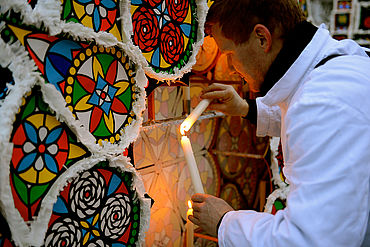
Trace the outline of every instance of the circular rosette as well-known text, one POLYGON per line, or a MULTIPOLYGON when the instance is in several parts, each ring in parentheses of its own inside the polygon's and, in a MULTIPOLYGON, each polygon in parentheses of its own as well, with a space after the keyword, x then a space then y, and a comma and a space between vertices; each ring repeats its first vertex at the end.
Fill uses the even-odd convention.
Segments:
POLYGON ((183 51, 184 47, 184 39, 181 32, 180 28, 172 23, 168 23, 162 30, 161 36, 160 51, 162 54, 164 59, 167 63, 172 64, 178 62, 183 51))
POLYGON ((13 158, 13 164, 16 170, 25 181, 31 184, 40 184, 47 183, 54 179, 58 173, 62 170, 63 165, 66 163, 68 156, 68 134, 60 122, 58 122, 54 116, 41 113, 35 114, 27 118, 22 125, 15 126, 14 138, 12 140, 16 145, 16 147, 22 147, 22 149, 24 156, 16 157, 13 158), (41 122, 37 121, 44 118, 47 121, 41 122), (26 138, 22 139, 21 140, 21 136, 26 138))
POLYGON ((170 17, 174 20, 178 22, 183 22, 185 19, 188 13, 189 9, 189 0, 166 0, 166 6, 168 6, 168 12, 170 17))
MULTIPOLYGON (((147 0, 143 1, 139 0, 131 0, 131 18, 133 25, 132 35, 133 43, 140 48, 144 57, 148 63, 150 70, 148 71, 150 75, 156 77, 156 73, 160 73, 157 79, 163 79, 163 72, 172 76, 187 65, 193 53, 194 44, 198 41, 198 31, 199 26, 197 20, 200 19, 197 12, 197 4, 195 0, 147 0)), ((130 31, 125 32, 130 34, 130 31)), ((175 75, 177 78, 179 75, 175 75)))
POLYGON ((136 99, 135 82, 135 78, 136 72, 134 66, 122 52, 115 48, 107 48, 95 46, 90 46, 75 56, 72 67, 68 70, 67 83, 65 90, 65 99, 69 108, 76 118, 80 120, 85 128, 89 130, 100 144, 103 141, 114 143, 119 143, 124 128, 132 123, 136 115, 133 110, 133 105, 136 99))
MULTIPOLYGON (((138 246, 139 234, 146 230, 146 218, 141 225, 141 207, 146 212, 150 211, 149 202, 142 201, 143 195, 136 190, 137 181, 131 172, 123 172, 119 167, 111 167, 108 161, 104 161, 97 164, 89 170, 79 175, 61 191, 53 207, 53 211, 49 223, 49 230, 45 239, 52 243, 56 242, 56 233, 51 236, 54 225, 58 225, 61 219, 72 219, 78 223, 78 228, 81 232, 82 236, 78 235, 79 246, 138 246)), ((68 246, 72 246, 65 242, 68 246)))
POLYGON ((112 239, 117 239, 126 231, 128 227, 130 222, 131 206, 132 202, 130 201, 129 197, 123 194, 115 194, 114 196, 108 199, 100 215, 101 225, 101 230, 104 234, 106 236, 112 239))
POLYGON ((34 87, 30 93, 22 99, 22 105, 19 110, 13 123, 13 131, 10 138, 12 145, 12 157, 9 168, 10 182, 15 206, 25 221, 32 221, 38 215, 42 201, 55 181, 56 182, 59 176, 80 160, 91 155, 87 148, 79 142, 76 136, 65 123, 59 121, 48 105, 43 99, 43 96, 39 87, 34 87))
POLYGON ((93 215, 96 211, 101 206, 102 200, 105 195, 105 184, 104 179, 102 175, 95 171, 88 171, 83 173, 79 180, 74 181, 71 186, 69 197, 71 204, 71 210, 78 215, 82 219, 87 217, 93 215))
POLYGON ((59 220, 55 221, 53 225, 49 228, 45 242, 46 247, 50 246, 57 247, 67 247, 65 246, 75 247, 80 246, 81 238, 82 238, 82 234, 78 223, 70 218, 60 218, 59 220))
POLYGON ((140 7, 135 13, 133 17, 133 27, 135 35, 134 36, 134 44, 138 46, 144 52, 151 52, 158 44, 159 31, 157 18, 156 18, 153 10, 144 7, 140 7))

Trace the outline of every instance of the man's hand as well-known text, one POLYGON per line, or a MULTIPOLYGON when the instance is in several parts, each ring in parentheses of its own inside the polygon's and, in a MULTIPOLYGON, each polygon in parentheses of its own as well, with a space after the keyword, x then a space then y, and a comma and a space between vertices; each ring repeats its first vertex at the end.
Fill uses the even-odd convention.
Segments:
POLYGON ((193 215, 189 215, 189 220, 193 222, 194 224, 198 225, 209 234, 213 236, 217 236, 217 225, 222 216, 227 212, 234 210, 228 203, 221 199, 210 195, 204 194, 195 194, 190 198, 193 202, 193 215))
POLYGON ((200 97, 203 99, 213 99, 208 109, 220 111, 228 115, 235 116, 246 116, 249 110, 249 106, 247 102, 240 97, 239 95, 231 85, 227 85, 218 83, 213 83, 208 87, 204 89, 200 97))

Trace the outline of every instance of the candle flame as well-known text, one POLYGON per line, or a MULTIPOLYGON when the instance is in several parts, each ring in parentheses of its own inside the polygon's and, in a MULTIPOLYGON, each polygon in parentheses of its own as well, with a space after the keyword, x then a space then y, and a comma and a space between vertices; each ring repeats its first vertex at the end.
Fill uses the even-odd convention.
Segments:
POLYGON ((192 126, 194 122, 195 121, 190 120, 192 119, 186 118, 188 119, 185 119, 183 123, 180 126, 180 131, 181 135, 184 135, 182 136, 186 135, 186 132, 188 132, 192 126))
POLYGON ((188 208, 191 209, 192 209, 192 204, 191 200, 188 200, 188 208))

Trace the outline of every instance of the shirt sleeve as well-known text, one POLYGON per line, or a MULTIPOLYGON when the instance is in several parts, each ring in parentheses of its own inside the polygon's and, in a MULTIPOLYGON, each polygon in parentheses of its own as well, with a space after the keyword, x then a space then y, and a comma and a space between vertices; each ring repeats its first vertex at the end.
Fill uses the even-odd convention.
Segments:
POLYGON ((220 246, 240 246, 253 247, 262 246, 269 247, 298 246, 303 247, 318 246, 360 246, 366 232, 369 213, 370 143, 370 130, 369 119, 356 109, 352 108, 340 101, 307 97, 305 101, 301 101, 290 107, 286 115, 284 130, 286 134, 285 144, 289 149, 284 150, 285 162, 284 172, 290 184, 290 192, 287 198, 287 207, 274 215, 252 211, 240 211, 228 212, 223 218, 218 233, 220 246))
POLYGON ((257 117, 257 130, 256 135, 261 137, 265 136, 269 136, 280 137, 281 127, 281 114, 280 107, 278 106, 269 106, 263 103, 260 97, 256 99, 257 117))

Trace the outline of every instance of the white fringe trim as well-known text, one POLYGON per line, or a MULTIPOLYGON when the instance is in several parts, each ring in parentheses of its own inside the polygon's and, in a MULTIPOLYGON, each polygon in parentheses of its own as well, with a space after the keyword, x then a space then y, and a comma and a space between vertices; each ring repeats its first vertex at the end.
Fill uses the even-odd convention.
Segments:
POLYGON ((279 170, 278 161, 276 157, 278 154, 278 148, 280 140, 280 138, 278 137, 272 137, 270 140, 271 160, 272 179, 273 182, 280 188, 286 187, 287 185, 287 183, 282 180, 280 176, 279 170))
POLYGON ((277 199, 286 200, 287 196, 289 192, 289 184, 288 184, 282 180, 280 176, 279 171, 278 161, 276 157, 278 154, 278 148, 280 140, 280 138, 278 137, 274 137, 270 138, 271 161, 272 179, 273 183, 277 185, 279 187, 275 190, 268 196, 264 211, 264 212, 271 213, 273 205, 276 200, 277 199))
POLYGON ((0 110, 0 155, 1 159, 0 164, 0 197, 1 207, 4 217, 8 223, 14 243, 18 246, 26 246, 29 241, 29 234, 30 229, 25 223, 19 212, 15 207, 11 190, 9 178, 10 174, 10 165, 12 156, 13 144, 9 142, 13 127, 13 123, 18 110, 22 104, 22 97, 27 94, 36 83, 36 79, 37 74, 35 73, 36 67, 30 60, 27 53, 21 45, 19 41, 10 46, 6 44, 0 38, 0 52, 3 56, 0 56, 0 65, 3 67, 8 67, 12 72, 15 83, 12 89, 2 103, 0 110))
POLYGON ((277 189, 272 193, 268 196, 264 211, 264 212, 268 213, 272 213, 272 208, 274 204, 274 203, 277 199, 286 200, 290 190, 289 186, 285 186, 287 187, 277 189))

